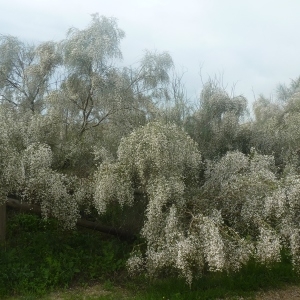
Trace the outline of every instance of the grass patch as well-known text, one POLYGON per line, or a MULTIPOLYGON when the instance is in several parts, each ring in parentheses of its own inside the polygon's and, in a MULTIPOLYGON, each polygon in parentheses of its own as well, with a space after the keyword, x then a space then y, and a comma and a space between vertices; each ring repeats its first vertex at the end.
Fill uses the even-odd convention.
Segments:
POLYGON ((0 248, 0 295, 25 294, 42 295, 56 288, 60 287, 67 288, 71 285, 89 283, 96 281, 102 278, 113 277, 116 272, 125 268, 125 264, 129 251, 129 245, 116 239, 107 237, 99 233, 88 230, 62 231, 58 223, 54 220, 49 220, 45 221, 36 216, 27 214, 14 214, 9 217, 8 224, 8 235, 6 244, 0 248))
POLYGON ((106 235, 88 230, 62 231, 58 223, 52 219, 45 221, 34 215, 9 213, 7 243, 0 246, 0 298, 29 300, 38 299, 67 299, 71 300, 80 299, 90 300, 95 299, 134 299, 138 300, 163 299, 215 299, 245 297, 252 297, 258 291, 265 291, 275 288, 279 288, 289 284, 299 285, 300 277, 293 271, 288 255, 283 255, 282 263, 276 263, 270 269, 252 261, 239 272, 230 274, 222 273, 210 273, 195 281, 190 289, 183 279, 169 278, 162 278, 151 281, 146 277, 130 278, 125 269, 125 263, 128 257, 132 245, 106 235))
POLYGON ((223 273, 210 273, 195 281, 192 285, 191 289, 188 289, 184 281, 179 279, 161 279, 152 283, 149 287, 145 289, 144 293, 134 299, 142 300, 155 299, 217 299, 241 297, 253 297, 256 291, 266 291, 275 288, 283 287, 286 284, 299 284, 299 277, 293 271, 290 262, 284 262, 275 265, 271 268, 267 268, 258 264, 251 262, 239 272, 229 274, 223 273))

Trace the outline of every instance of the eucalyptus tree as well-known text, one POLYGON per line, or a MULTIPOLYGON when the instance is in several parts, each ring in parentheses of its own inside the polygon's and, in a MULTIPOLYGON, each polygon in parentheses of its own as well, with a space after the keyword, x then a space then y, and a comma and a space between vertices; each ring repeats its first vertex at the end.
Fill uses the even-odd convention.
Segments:
POLYGON ((13 107, 20 109, 24 112, 29 111, 33 113, 40 113, 44 108, 44 96, 49 92, 49 82, 56 68, 60 62, 60 57, 56 50, 56 44, 53 42, 46 42, 42 43, 37 46, 24 43, 15 37, 2 35, 0 38, 0 89, 1 101, 13 107))

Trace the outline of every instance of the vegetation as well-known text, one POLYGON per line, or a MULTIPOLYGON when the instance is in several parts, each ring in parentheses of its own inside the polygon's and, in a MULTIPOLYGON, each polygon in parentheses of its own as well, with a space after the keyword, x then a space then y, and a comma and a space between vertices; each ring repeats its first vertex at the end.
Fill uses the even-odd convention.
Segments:
POLYGON ((29 45, 12 36, 0 36, 0 195, 0 237, 2 241, 0 261, 0 291, 1 295, 26 294, 42 295, 51 289, 101 280, 108 286, 116 284, 128 285, 132 282, 141 289, 143 299, 161 297, 151 287, 160 290, 159 285, 171 288, 168 297, 181 299, 195 297, 224 297, 224 282, 232 287, 232 295, 240 294, 233 280, 247 291, 260 287, 257 278, 263 278, 267 287, 270 275, 277 283, 287 280, 297 282, 300 269, 300 191, 299 132, 300 108, 299 79, 292 81, 289 87, 279 86, 276 102, 261 96, 253 105, 254 120, 248 118, 247 100, 242 96, 231 97, 215 79, 204 84, 196 106, 188 102, 180 76, 176 75, 172 59, 168 53, 147 52, 136 66, 120 67, 118 63, 122 56, 119 46, 125 35, 114 20, 96 15, 85 30, 71 29, 63 41, 29 45), (135 236, 135 241, 127 242, 86 230, 77 230, 76 225, 79 218, 127 231, 135 236), (24 204, 37 205, 40 209, 43 221, 30 215, 9 214, 5 224, 4 220, 8 195, 24 204), (216 284, 219 288, 205 293, 198 288, 216 284), (122 275, 136 275, 137 279, 121 280, 122 275), (152 283, 149 288, 144 285, 150 279, 152 283), (9 228, 5 239, 5 225, 9 228))
POLYGON ((128 256, 129 246, 124 242, 98 235, 92 231, 62 231, 57 222, 52 219, 46 221, 41 219, 37 216, 25 214, 16 214, 10 213, 7 242, 5 246, 1 248, 1 254, 0 258, 1 266, 0 295, 18 294, 16 295, 25 294, 42 295, 56 287, 64 288, 76 283, 80 285, 89 282, 91 283, 102 278, 106 280, 114 278, 115 272, 124 269, 126 258, 128 256))
POLYGON ((289 257, 284 253, 282 263, 274 263, 270 269, 252 261, 239 272, 227 274, 220 272, 207 274, 200 279, 195 281, 189 289, 184 280, 170 277, 166 278, 161 277, 149 282, 149 278, 142 276, 133 278, 127 276, 126 263, 131 250, 131 244, 94 231, 81 229, 70 231, 63 231, 55 219, 44 220, 35 215, 19 213, 8 210, 8 229, 6 246, 0 248, 0 262, 1 266, 0 285, 1 299, 92 299, 211 299, 242 296, 251 297, 255 291, 267 290, 271 288, 277 288, 286 284, 299 284, 299 276, 293 271, 289 257))

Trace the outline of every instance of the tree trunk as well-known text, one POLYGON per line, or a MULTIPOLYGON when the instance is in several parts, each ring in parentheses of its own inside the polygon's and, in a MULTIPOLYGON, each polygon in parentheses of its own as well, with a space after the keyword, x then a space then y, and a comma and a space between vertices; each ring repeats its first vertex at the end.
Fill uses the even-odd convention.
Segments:
POLYGON ((6 204, 2 204, 4 205, 0 205, 0 242, 1 242, 5 241, 6 235, 6 204))
MULTIPOLYGON (((129 240, 134 240, 135 236, 131 233, 120 229, 111 227, 94 222, 89 221, 81 218, 77 220, 77 224, 76 225, 95 230, 105 233, 117 236, 122 239, 129 240)), ((41 210, 40 206, 23 203, 19 203, 21 202, 15 199, 9 198, 7 200, 7 206, 11 208, 26 212, 28 212, 40 215, 41 214, 41 210)), ((0 229, 1 231, 1 226, 0 229)))

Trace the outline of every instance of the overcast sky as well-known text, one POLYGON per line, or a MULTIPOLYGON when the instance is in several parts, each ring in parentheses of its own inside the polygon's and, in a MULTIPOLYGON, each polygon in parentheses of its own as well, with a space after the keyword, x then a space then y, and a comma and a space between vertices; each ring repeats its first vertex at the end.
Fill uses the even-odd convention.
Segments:
POLYGON ((125 64, 132 64, 141 58, 145 49, 170 52, 177 69, 186 71, 184 79, 190 97, 194 99, 201 89, 202 85, 199 74, 201 65, 204 81, 210 76, 223 74, 224 86, 228 85, 228 92, 235 84, 235 94, 243 94, 250 103, 261 93, 268 97, 275 96, 276 86, 280 83, 288 83, 300 75, 300 41, 299 37, 300 19, 300 0, 292 0, 158 0, 8 0, 0 0, 0 34, 16 36, 25 41, 44 41, 51 40, 58 41, 64 38, 68 29, 72 27, 83 29, 87 27, 92 19, 90 15, 97 12, 101 15, 118 18, 119 27, 125 31, 126 36, 121 45, 125 64))

